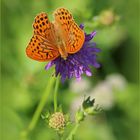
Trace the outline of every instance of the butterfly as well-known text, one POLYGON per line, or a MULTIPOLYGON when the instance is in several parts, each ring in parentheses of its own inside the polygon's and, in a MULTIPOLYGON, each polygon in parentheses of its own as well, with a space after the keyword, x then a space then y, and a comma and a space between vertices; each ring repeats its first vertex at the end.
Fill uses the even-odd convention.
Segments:
POLYGON ((81 49, 85 39, 85 35, 84 32, 75 22, 72 15, 67 9, 63 8, 59 8, 55 10, 53 14, 54 18, 54 21, 52 22, 49 21, 48 16, 47 14, 42 12, 36 16, 33 24, 34 32, 32 37, 26 49, 26 53, 29 58, 39 61, 50 61, 55 59, 60 56, 65 60, 66 60, 69 54, 73 54, 77 52, 81 49))

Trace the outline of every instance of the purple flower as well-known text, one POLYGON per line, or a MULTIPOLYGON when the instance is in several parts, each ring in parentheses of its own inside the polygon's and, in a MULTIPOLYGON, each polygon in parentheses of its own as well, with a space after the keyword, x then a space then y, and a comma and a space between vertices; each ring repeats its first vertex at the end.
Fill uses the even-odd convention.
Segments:
MULTIPOLYGON (((94 66, 92 67, 99 68, 100 66, 100 64, 96 61, 97 55, 96 55, 99 51, 100 53, 100 49, 95 47, 97 45, 93 42, 90 42, 94 36, 95 36, 96 32, 92 32, 91 34, 86 34, 85 32, 85 41, 81 49, 77 53, 73 54, 69 54, 66 60, 62 59, 64 58, 59 57, 52 61, 47 64, 45 68, 47 70, 54 65, 55 65, 55 76, 58 76, 60 73, 61 79, 61 80, 63 83, 66 79, 67 78, 69 79, 73 77, 76 77, 77 80, 79 80, 81 79, 81 75, 85 73, 88 76, 92 76, 92 73, 89 66, 94 66)), ((85 27, 81 24, 80 27, 82 29, 85 27)))

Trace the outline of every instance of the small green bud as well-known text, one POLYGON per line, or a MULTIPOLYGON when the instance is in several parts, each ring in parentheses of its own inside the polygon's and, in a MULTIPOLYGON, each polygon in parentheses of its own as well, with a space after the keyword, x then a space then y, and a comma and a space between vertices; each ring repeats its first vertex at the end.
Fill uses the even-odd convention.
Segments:
POLYGON ((41 118, 44 120, 48 120, 50 116, 51 115, 49 111, 46 112, 41 114, 41 118))
POLYGON ((98 107, 100 106, 94 106, 95 100, 95 99, 90 100, 90 96, 85 100, 84 101, 82 105, 84 112, 89 115, 93 115, 98 113, 98 112, 102 109, 98 107))
POLYGON ((84 120, 85 116, 83 111, 80 109, 76 112, 76 114, 75 118, 77 123, 78 123, 84 120))
POLYGON ((49 122, 49 126, 54 129, 58 131, 64 129, 64 128, 66 124, 65 116, 64 116, 62 112, 56 112, 50 116, 49 122))
POLYGON ((69 114, 65 114, 64 116, 65 118, 66 126, 70 124, 71 123, 70 120, 70 115, 69 114))
POLYGON ((90 100, 90 96, 86 99, 84 99, 84 101, 82 105, 84 110, 88 109, 89 108, 94 106, 95 100, 96 99, 90 100))

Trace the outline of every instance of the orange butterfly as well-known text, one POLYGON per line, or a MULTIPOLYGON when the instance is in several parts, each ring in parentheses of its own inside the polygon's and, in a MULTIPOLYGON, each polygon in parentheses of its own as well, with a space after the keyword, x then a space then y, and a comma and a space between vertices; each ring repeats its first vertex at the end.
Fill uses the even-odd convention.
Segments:
POLYGON ((71 13, 66 9, 62 8, 58 8, 60 9, 56 9, 54 13, 54 19, 56 19, 52 22, 50 22, 46 13, 41 13, 35 17, 35 20, 33 24, 34 32, 33 36, 30 41, 26 49, 26 52, 27 56, 35 60, 40 61, 48 61, 53 60, 59 56, 61 55, 62 58, 66 60, 68 54, 73 54, 80 50, 84 42, 85 38, 85 36, 83 30, 79 28, 79 27, 75 22, 73 18, 71 13))

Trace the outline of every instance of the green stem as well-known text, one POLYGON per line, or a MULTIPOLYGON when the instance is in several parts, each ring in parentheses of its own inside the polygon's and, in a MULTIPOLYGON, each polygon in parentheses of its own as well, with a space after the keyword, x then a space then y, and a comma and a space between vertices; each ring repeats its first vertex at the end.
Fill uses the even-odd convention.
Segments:
POLYGON ((37 108, 34 114, 30 123, 29 124, 28 128, 21 133, 21 136, 25 136, 24 137, 28 135, 28 133, 34 129, 37 123, 43 108, 45 106, 46 102, 47 99, 53 87, 54 81, 55 83, 55 78, 53 77, 51 77, 46 88, 44 92, 37 108))
POLYGON ((66 139, 67 140, 73 140, 73 138, 80 124, 81 123, 76 123, 76 124, 73 129, 72 129, 70 133, 66 139))
POLYGON ((54 92, 54 112, 58 111, 57 110, 57 97, 59 84, 60 78, 58 77, 56 81, 54 92))
POLYGON ((63 136, 61 134, 57 133, 59 140, 63 140, 63 136))
POLYGON ((52 88, 53 88, 53 86, 55 79, 56 78, 52 77, 49 82, 48 85, 45 90, 43 95, 37 108, 29 125, 28 130, 31 130, 29 131, 33 130, 39 118, 43 108, 45 106, 47 98, 48 98, 49 94, 50 93, 52 88))

